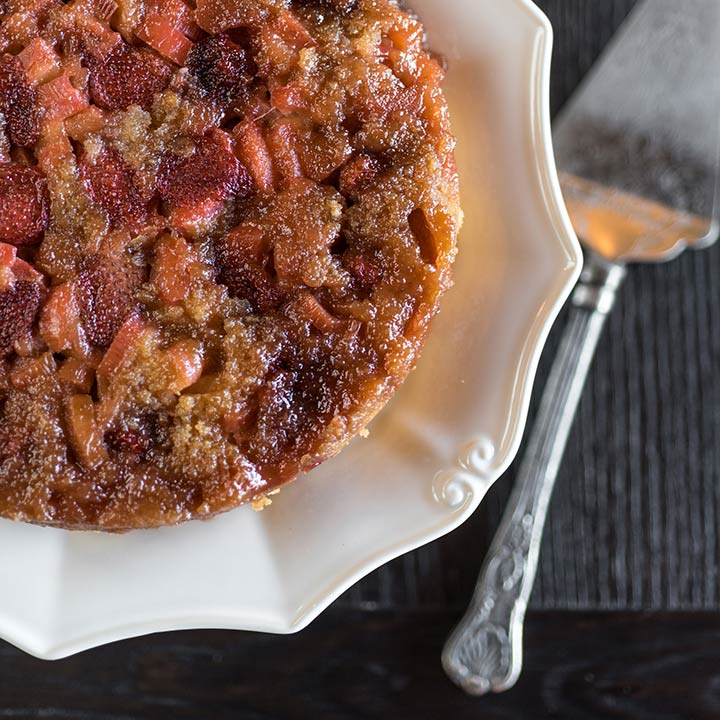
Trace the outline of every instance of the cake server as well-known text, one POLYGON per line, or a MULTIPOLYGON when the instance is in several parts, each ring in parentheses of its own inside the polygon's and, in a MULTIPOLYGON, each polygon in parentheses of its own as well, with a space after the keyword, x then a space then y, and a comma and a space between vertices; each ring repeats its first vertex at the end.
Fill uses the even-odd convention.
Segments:
POLYGON ((449 677, 471 695, 505 691, 513 686, 521 673, 523 621, 535 578, 543 528, 552 491, 585 380, 608 314, 612 311, 628 263, 669 261, 687 247, 705 247, 717 240, 720 203, 718 176, 720 149, 720 0, 645 0, 636 7, 586 81, 557 120, 553 134, 561 182, 571 218, 586 251, 586 266, 572 298, 567 326, 547 384, 510 501, 481 572, 470 608, 445 645, 442 662, 449 677))

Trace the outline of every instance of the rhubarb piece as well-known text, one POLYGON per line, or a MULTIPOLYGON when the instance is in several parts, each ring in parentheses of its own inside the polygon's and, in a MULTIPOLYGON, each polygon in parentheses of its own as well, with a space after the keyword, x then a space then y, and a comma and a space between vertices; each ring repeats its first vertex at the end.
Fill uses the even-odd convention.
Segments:
POLYGON ((170 391, 176 394, 180 394, 199 380, 202 375, 203 367, 203 352, 201 344, 197 341, 188 339, 177 342, 163 352, 163 365, 167 368, 170 378, 167 386, 170 391))
POLYGON ((236 146, 236 152, 252 177, 257 192, 267 193, 272 191, 274 182, 274 174, 272 158, 266 141, 257 124, 251 119, 238 124, 233 131, 237 139, 236 146))
POLYGON ((38 100, 44 111, 44 120, 48 122, 66 119, 88 107, 88 99, 85 92, 73 85, 71 74, 66 72, 54 79, 40 86, 38 90, 38 100))
POLYGON ((68 354, 79 359, 85 359, 90 356, 92 350, 84 327, 81 322, 79 300, 76 286, 72 283, 68 282, 58 286, 52 290, 48 299, 42 309, 39 326, 41 336, 52 352, 68 354))
POLYGON ((147 13, 143 24, 137 33, 138 37, 164 57, 181 66, 185 64, 186 59, 193 45, 191 41, 182 34, 174 25, 172 20, 157 13, 147 13))
POLYGON ((94 469, 107 458, 107 453, 103 443, 103 433, 96 420, 94 403, 89 395, 73 395, 68 399, 66 408, 69 442, 79 462, 84 466, 90 469, 94 469))
POLYGON ((57 54, 49 44, 43 38, 35 38, 30 44, 17 55, 17 59, 23 67, 28 81, 33 84, 37 84, 49 79, 49 77, 59 66, 59 58, 57 54))
POLYGON ((163 302, 169 304, 176 304, 187 298, 197 279, 199 259, 194 249, 181 237, 175 235, 168 234, 158 240, 155 250, 155 265, 152 279, 158 295, 163 302))
POLYGON ((289 5, 289 0, 197 0, 196 19, 199 25, 208 33, 217 34, 231 29, 243 27, 257 27, 269 19, 273 13, 285 8, 289 5))

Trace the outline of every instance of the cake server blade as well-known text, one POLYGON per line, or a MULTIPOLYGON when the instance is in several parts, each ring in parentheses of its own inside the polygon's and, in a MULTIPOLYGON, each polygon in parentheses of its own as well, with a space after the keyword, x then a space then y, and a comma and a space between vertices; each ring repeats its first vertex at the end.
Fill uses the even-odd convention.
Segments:
POLYGON ((586 266, 573 296, 567 326, 540 403, 540 407, 508 506, 482 569, 470 607, 444 647, 443 666, 451 679, 472 695, 506 691, 516 683, 522 668, 522 636, 525 613, 535 578, 541 540, 549 502, 585 380, 608 314, 626 274, 626 262, 669 260, 686 247, 704 247, 717 240, 719 211, 718 168, 720 164, 720 0, 645 0, 637 6, 592 72, 556 121, 554 139, 563 190, 573 224, 586 250, 586 266))

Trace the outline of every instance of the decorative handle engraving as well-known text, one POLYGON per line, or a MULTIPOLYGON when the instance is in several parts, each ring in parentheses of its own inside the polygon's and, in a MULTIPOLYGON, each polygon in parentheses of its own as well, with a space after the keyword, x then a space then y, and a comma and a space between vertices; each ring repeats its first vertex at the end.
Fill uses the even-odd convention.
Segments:
POLYGON ((625 268, 591 255, 572 299, 573 306, 562 343, 543 394, 540 408, 509 504, 480 575, 471 604, 465 616, 448 640, 443 653, 443 666, 449 677, 467 692, 474 695, 505 691, 516 683, 522 668, 522 636, 525 613, 534 582, 543 528, 557 473, 580 397, 607 315, 613 307, 617 292, 625 276, 625 268))

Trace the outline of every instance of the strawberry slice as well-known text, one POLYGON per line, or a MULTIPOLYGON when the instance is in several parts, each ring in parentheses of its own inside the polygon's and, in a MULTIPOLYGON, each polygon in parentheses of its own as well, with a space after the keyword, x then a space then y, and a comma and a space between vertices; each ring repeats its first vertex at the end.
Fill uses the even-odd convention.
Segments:
POLYGON ((86 152, 81 151, 78 165, 80 176, 89 195, 93 202, 107 212, 111 224, 115 226, 125 226, 143 223, 147 217, 147 205, 142 196, 136 181, 136 171, 122 157, 117 151, 111 148, 106 148, 99 153, 92 162, 86 152))
POLYGON ((0 357, 4 357, 13 351, 16 343, 29 335, 40 305, 44 291, 43 276, 32 268, 28 263, 18 258, 16 248, 6 244, 0 244, 0 357))
POLYGON ((149 109, 155 95, 167 88, 173 72, 164 62, 148 51, 130 46, 123 43, 103 62, 90 62, 90 90, 92 101, 101 108, 108 110, 124 110, 133 105, 138 105, 145 109, 149 109))
POLYGON ((251 225, 240 225, 215 243, 216 259, 218 270, 218 282, 226 286, 233 297, 241 298, 248 301, 252 309, 264 312, 280 307, 287 299, 285 294, 279 287, 267 267, 272 264, 269 252, 262 230, 251 225))
POLYGON ((31 147, 39 139, 40 121, 37 92, 30 83, 21 61, 10 55, 1 55, 0 60, 0 111, 4 115, 8 137, 13 144, 23 147, 31 147))
POLYGON ((36 243, 40 240, 49 223, 50 201, 46 180, 37 169, 13 163, 0 164, 0 241, 14 245, 27 245, 36 243))
POLYGON ((159 175, 159 191, 168 208, 170 226, 180 232, 191 234, 213 220, 221 210, 226 200, 233 196, 246 197, 252 194, 253 181, 248 172, 232 152, 232 140, 224 133, 219 131, 211 135, 192 138, 190 152, 181 155, 172 153, 164 158, 159 175))
POLYGON ((225 34, 208 37, 194 45, 187 58, 186 66, 195 80, 203 95, 218 103, 228 103, 243 93, 251 78, 250 58, 246 50, 235 43, 225 34))
POLYGON ((0 356, 4 357, 13 351, 15 343, 30 332, 40 305, 42 289, 40 285, 31 281, 19 280, 12 287, 0 292, 0 356))
POLYGON ((75 281, 78 293, 79 315, 86 330, 89 341, 95 346, 106 347, 110 345, 127 318, 131 316, 139 306, 135 296, 140 280, 138 271, 128 263, 97 254, 84 259, 83 270, 75 281))

